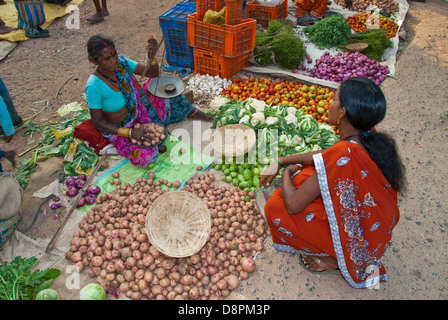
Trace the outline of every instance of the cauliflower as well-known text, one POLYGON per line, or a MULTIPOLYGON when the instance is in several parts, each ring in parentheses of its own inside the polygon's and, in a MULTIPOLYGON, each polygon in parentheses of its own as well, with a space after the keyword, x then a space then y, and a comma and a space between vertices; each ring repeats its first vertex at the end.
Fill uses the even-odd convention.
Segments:
POLYGON ((322 129, 327 130, 333 133, 335 133, 333 128, 332 126, 325 123, 320 123, 319 125, 319 129, 322 129))
POLYGON ((227 97, 223 96, 219 96, 215 98, 210 102, 209 106, 211 110, 216 112, 219 111, 219 110, 221 106, 226 104, 229 100, 227 97))
POLYGON ((295 116, 297 112, 297 109, 294 107, 287 107, 287 109, 286 110, 288 115, 290 115, 290 114, 295 116))
POLYGON ((294 135, 292 139, 292 144, 295 145, 301 145, 302 143, 302 138, 298 135, 294 135))
POLYGON ((313 146, 312 151, 316 151, 321 150, 323 149, 318 145, 317 144, 313 146))
POLYGON ((257 112, 253 114, 250 122, 252 126, 254 126, 259 122, 263 122, 265 121, 265 117, 263 112, 257 112))
POLYGON ((266 123, 267 125, 272 124, 274 124, 278 122, 278 118, 274 117, 267 117, 266 119, 266 123))
POLYGON ((250 106, 254 108, 258 114, 258 112, 264 112, 265 106, 267 106, 267 104, 263 101, 255 99, 252 99, 251 103, 250 101, 250 106))
POLYGON ((298 146, 302 144, 302 139, 300 136, 296 135, 288 135, 282 134, 279 139, 279 141, 284 141, 285 146, 289 147, 292 146, 298 146))
POLYGON ((239 124, 249 124, 250 118, 250 116, 249 115, 245 115, 239 120, 239 124))
POLYGON ((298 120, 296 116, 294 115, 296 114, 287 114, 287 117, 286 115, 285 119, 287 123, 288 124, 293 123, 296 127, 298 124, 298 120))

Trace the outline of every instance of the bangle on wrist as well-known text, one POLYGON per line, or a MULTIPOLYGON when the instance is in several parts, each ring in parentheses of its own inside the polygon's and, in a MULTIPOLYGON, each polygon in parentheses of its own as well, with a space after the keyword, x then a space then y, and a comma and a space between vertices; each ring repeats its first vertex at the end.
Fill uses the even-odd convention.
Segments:
POLYGON ((284 168, 286 166, 284 165, 277 159, 276 160, 278 164, 279 164, 281 168, 284 168))
POLYGON ((117 135, 121 137, 125 137, 129 138, 130 136, 130 129, 128 128, 119 128, 117 134, 117 135))
POLYGON ((304 161, 302 153, 300 153, 301 157, 301 163, 303 166, 304 161))

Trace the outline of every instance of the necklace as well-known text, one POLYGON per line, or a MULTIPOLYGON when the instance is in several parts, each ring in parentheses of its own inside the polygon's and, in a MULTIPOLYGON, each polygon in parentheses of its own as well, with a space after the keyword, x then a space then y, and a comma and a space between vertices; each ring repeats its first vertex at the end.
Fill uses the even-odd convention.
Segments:
POLYGON ((118 81, 113 79, 102 73, 99 69, 98 67, 96 70, 101 76, 102 76, 113 83, 118 83, 118 81))

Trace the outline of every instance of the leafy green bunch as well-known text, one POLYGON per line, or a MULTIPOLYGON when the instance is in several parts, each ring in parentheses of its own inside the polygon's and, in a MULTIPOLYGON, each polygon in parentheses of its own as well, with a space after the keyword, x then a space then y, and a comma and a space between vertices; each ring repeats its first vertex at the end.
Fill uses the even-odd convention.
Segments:
POLYGON ((265 32, 257 33, 255 39, 255 45, 253 54, 255 61, 261 65, 270 65, 277 64, 282 68, 291 70, 295 69, 302 64, 303 60, 306 55, 306 49, 302 41, 294 32, 291 26, 283 22, 276 20, 270 21, 267 29, 265 32))
POLYGON ((309 40, 313 43, 320 49, 327 49, 336 48, 342 45, 347 45, 348 37, 352 32, 350 25, 346 22, 343 16, 339 14, 335 14, 314 23, 315 24, 304 27, 303 31, 307 36, 309 40))
POLYGON ((361 32, 353 34, 348 37, 348 43, 367 43, 368 45, 367 49, 363 50, 361 53, 372 59, 381 60, 385 50, 393 46, 392 41, 388 38, 386 30, 382 28, 378 29, 371 29, 361 32))
POLYGON ((32 300, 39 291, 49 288, 53 282, 60 274, 60 270, 52 268, 50 268, 43 270, 36 270, 32 271, 33 268, 38 261, 37 257, 24 258, 17 256, 10 262, 4 262, 0 267, 0 300, 32 300))

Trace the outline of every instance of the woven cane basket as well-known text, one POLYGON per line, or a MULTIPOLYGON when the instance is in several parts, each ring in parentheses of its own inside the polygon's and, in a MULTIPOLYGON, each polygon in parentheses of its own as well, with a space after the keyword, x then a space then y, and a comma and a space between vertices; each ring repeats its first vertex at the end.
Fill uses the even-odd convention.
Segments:
POLYGON ((183 191, 174 191, 162 195, 153 202, 146 216, 146 231, 151 244, 162 253, 170 257, 178 258, 191 256, 199 251, 205 244, 209 236, 211 228, 211 223, 210 214, 207 207, 200 198, 189 192, 183 191))
POLYGON ((256 135, 254 130, 248 126, 240 124, 231 124, 222 127, 216 130, 210 138, 210 142, 214 150, 220 155, 235 157, 241 156, 245 154, 251 150, 255 146, 256 140, 256 135))

